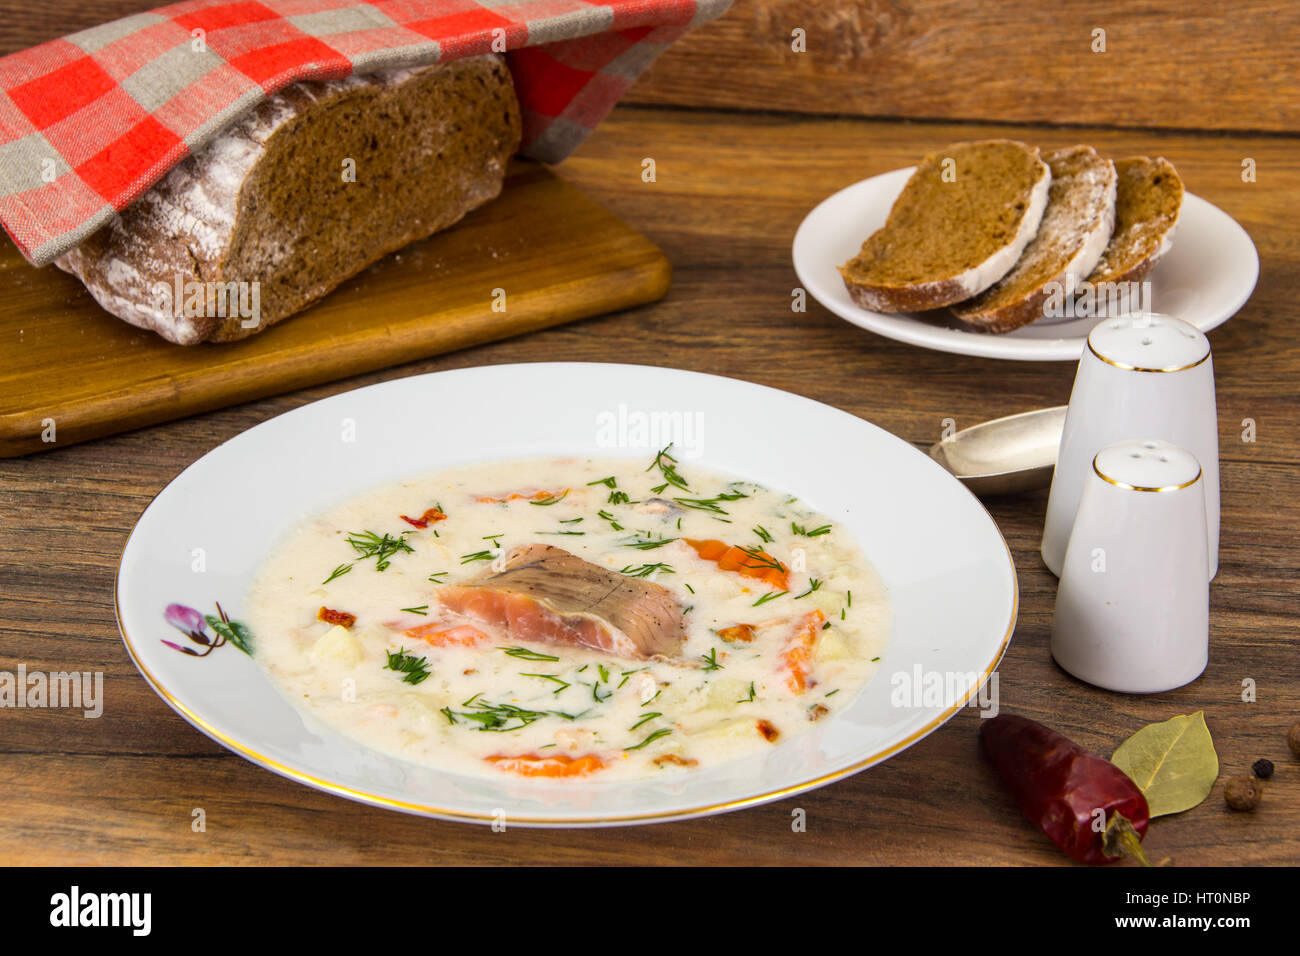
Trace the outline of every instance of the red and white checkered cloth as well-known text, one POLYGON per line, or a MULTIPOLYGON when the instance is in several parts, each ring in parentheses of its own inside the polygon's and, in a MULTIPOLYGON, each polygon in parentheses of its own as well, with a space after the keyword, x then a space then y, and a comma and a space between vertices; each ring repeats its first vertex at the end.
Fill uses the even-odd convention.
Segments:
POLYGON ((724 12, 732 0, 235 0, 191 0, 107 23, 0 59, 0 221, 30 263, 44 266, 97 230, 182 160, 274 92, 292 83, 437 62, 505 50, 524 117, 522 153, 553 163, 570 154, 660 52, 689 29, 724 12))

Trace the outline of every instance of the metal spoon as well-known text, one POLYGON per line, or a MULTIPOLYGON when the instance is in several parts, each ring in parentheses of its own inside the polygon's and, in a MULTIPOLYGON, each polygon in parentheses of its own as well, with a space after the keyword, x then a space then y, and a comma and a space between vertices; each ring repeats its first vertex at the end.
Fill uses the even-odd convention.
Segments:
POLYGON ((1035 410, 986 422, 960 431, 932 446, 929 451, 930 456, 950 471, 974 493, 981 496, 1008 494, 1049 486, 1057 458, 1067 406, 1035 410))

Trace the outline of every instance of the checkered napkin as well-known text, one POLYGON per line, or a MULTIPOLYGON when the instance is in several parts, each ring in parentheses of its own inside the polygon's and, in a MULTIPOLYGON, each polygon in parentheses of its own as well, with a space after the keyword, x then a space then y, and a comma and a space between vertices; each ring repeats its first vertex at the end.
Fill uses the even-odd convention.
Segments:
POLYGON ((46 265, 97 230, 182 160, 268 96, 292 83, 451 60, 504 49, 515 81, 523 119, 523 154, 554 163, 572 152, 659 52, 693 26, 722 14, 732 0, 458 0, 190 0, 105 24, 0 59, 0 221, 30 263, 46 265))

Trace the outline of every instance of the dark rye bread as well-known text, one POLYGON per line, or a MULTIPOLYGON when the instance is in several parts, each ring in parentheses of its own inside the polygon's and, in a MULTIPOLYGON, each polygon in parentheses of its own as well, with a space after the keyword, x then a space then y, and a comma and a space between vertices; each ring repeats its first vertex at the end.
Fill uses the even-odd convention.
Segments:
POLYGON ((1050 151, 1042 156, 1053 172, 1048 204, 1038 231, 1010 272, 984 293, 951 309, 966 324, 986 332, 1003 333, 1024 326, 1042 317, 1044 304, 1055 287, 1057 295, 1070 295, 1078 283, 1092 272, 1110 239, 1115 220, 1116 172, 1113 162, 1098 155, 1091 146, 1079 145, 1050 151))
POLYGON ((1114 161, 1118 178, 1115 227, 1110 241, 1087 281, 1092 284, 1138 282, 1145 278, 1171 246, 1181 207, 1184 190, 1182 181, 1173 165, 1162 157, 1131 157, 1114 161))
POLYGON ((290 86, 265 102, 197 154, 187 159, 108 225, 59 260, 58 265, 78 276, 105 310, 178 344, 231 341, 249 336, 297 312, 388 253, 449 226, 500 193, 508 158, 519 148, 520 119, 511 76, 502 58, 484 55, 435 66, 290 86), (203 315, 173 299, 178 279, 184 284, 257 283, 258 321, 247 320, 223 298, 208 296, 203 315), (346 181, 348 160, 354 162, 354 181, 346 181))
POLYGON ((1035 148, 1010 140, 990 140, 955 144, 925 156, 895 202, 884 226, 866 239, 859 254, 839 268, 850 297, 861 307, 882 312, 917 311, 952 305, 987 289, 1012 267, 1037 230, 1045 206, 1051 173, 1035 148))

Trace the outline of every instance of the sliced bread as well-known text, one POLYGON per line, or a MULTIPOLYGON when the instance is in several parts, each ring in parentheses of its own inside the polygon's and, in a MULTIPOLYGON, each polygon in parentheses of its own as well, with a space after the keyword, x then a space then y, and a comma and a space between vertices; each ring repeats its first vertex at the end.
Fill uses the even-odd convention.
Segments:
POLYGON ((1173 165, 1162 157, 1131 157, 1114 161, 1118 178, 1115 227, 1110 241, 1087 281, 1092 284, 1140 282, 1171 246, 1181 207, 1184 189, 1182 181, 1173 165))
POLYGON ((1007 332, 1042 318, 1044 302, 1053 291, 1058 295, 1071 295, 1078 283, 1093 271, 1109 242, 1115 222, 1117 175, 1113 162, 1100 156, 1091 146, 1078 145, 1047 152, 1043 157, 1051 170, 1052 178, 1047 207, 1037 233, 1009 273, 983 293, 951 309, 960 320, 978 329, 996 333, 1007 332))
POLYGON ((1011 269, 1036 233, 1047 202, 1051 173, 1035 148, 1010 140, 989 140, 953 144, 924 158, 895 202, 885 225, 866 240, 859 254, 839 268, 850 297, 861 307, 882 312, 917 311, 949 306, 984 291, 1011 269))

